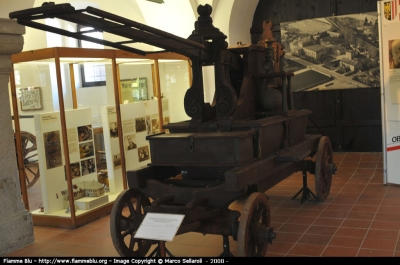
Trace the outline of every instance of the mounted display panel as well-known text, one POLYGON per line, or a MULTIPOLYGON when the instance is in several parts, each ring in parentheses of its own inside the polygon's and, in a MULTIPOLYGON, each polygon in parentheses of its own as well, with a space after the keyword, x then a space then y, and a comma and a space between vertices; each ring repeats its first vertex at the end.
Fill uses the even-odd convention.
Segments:
POLYGON ((400 176, 398 173, 400 170, 399 158, 400 160, 400 34, 399 30, 400 22, 399 5, 398 1, 379 1, 378 3, 380 50, 381 84, 382 128, 383 140, 384 184, 389 183, 400 184, 400 176))
POLYGON ((148 97, 147 84, 147 79, 144 77, 140 78, 136 78, 120 80, 121 90, 121 99, 123 103, 131 103, 137 101, 145 101, 149 99, 148 97))
POLYGON ((40 87, 31 87, 27 88, 21 88, 20 91, 20 98, 21 110, 23 111, 36 110, 40 110, 43 108, 42 105, 42 100, 40 87))
POLYGON ((379 69, 379 53, 377 12, 354 14, 310 19, 281 23, 282 42, 285 47, 284 70, 296 73, 292 79, 294 92, 299 91, 379 87, 380 82, 379 69))

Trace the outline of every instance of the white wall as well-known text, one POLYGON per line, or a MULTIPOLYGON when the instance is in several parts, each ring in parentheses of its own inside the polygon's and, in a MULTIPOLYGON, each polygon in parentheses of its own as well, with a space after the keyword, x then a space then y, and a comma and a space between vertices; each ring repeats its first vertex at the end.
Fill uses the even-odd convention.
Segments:
POLYGON ((9 13, 13 11, 27 9, 33 7, 35 0, 22 0, 24 1, 18 0, 20 1, 12 0, 0 0, 0 18, 9 18, 9 13))
POLYGON ((153 91, 152 68, 151 63, 153 63, 153 61, 146 61, 146 64, 121 64, 119 65, 120 77, 121 80, 125 79, 142 78, 146 78, 148 94, 148 98, 149 100, 153 97, 154 97, 153 91))
POLYGON ((188 65, 186 61, 176 61, 174 62, 160 62, 159 66, 160 80, 161 92, 165 98, 167 98, 169 102, 169 110, 170 122, 178 122, 185 121, 190 119, 186 114, 184 107, 184 97, 188 88, 190 87, 189 78, 188 65))
MULTIPOLYGON (((229 27, 228 25, 229 30, 227 35, 229 36, 229 45, 234 46, 240 41, 244 44, 251 44, 251 38, 250 31, 255 11, 258 4, 259 0, 248 0, 242 1, 234 1, 229 19, 229 27)), ((225 15, 222 14, 218 16, 219 19, 225 15)), ((220 5, 223 2, 225 3, 226 1, 219 1, 220 5)))

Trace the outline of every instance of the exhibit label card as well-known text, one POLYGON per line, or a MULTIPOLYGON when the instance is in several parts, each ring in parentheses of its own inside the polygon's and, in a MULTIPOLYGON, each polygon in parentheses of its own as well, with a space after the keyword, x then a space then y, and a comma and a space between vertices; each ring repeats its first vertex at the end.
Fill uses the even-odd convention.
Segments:
POLYGON ((46 114, 41 116, 41 124, 51 123, 58 122, 58 115, 60 114, 56 113, 46 113, 46 114))
POLYGON ((139 228, 134 237, 137 238, 164 241, 172 241, 176 234, 185 216, 186 215, 176 214, 154 213, 147 213, 139 228))

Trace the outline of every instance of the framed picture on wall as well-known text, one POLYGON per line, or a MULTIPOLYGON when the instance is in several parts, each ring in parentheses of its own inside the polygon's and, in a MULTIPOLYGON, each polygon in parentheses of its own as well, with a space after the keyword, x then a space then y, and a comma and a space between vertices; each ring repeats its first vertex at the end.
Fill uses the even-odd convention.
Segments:
POLYGON ((120 81, 121 92, 122 102, 127 103, 131 103, 131 102, 148 100, 147 84, 147 80, 144 76, 140 78, 124 79, 120 81))
POLYGON ((285 47, 284 71, 293 72, 294 76, 291 80, 293 92, 302 91, 380 87, 380 79, 378 17, 378 12, 351 14, 280 23, 282 43, 285 47))
POLYGON ((21 110, 25 111, 34 110, 40 110, 43 108, 42 103, 41 91, 40 87, 27 87, 29 88, 24 88, 20 89, 20 96, 21 110))

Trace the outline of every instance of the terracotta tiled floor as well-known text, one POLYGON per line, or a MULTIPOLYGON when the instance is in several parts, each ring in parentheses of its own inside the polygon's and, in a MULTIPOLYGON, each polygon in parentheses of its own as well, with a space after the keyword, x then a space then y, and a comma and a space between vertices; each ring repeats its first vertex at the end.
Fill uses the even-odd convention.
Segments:
MULTIPOLYGON (((334 153, 334 161, 338 168, 338 172, 333 178, 331 191, 326 202, 318 203, 312 199, 300 205, 300 196, 296 200, 291 199, 302 186, 302 177, 300 173, 294 174, 266 192, 268 196, 271 209, 272 225, 278 237, 268 247, 267 256, 291 257, 296 256, 349 256, 353 257, 386 256, 400 256, 400 185, 383 185, 382 158, 381 153, 334 153)), ((36 242, 24 248, 7 255, 10 256, 118 256, 111 240, 108 215, 83 227, 73 230, 34 226, 34 233, 36 242)), ((218 236, 193 233, 188 233, 176 237, 173 242, 167 242, 167 248, 176 256, 218 256, 222 251, 222 237, 218 236)), ((314 175, 308 175, 308 186, 314 191, 314 175)), ((236 254, 236 242, 230 238, 231 253, 236 254)), ((240 207, 245 200, 235 202, 234 207, 240 207)))

